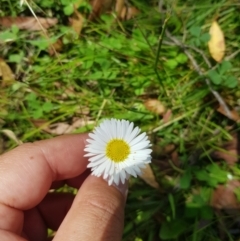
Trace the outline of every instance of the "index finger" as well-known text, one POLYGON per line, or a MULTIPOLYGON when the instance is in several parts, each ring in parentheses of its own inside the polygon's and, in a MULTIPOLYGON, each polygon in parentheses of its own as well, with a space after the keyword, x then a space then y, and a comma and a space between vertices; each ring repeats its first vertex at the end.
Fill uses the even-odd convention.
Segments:
POLYGON ((23 210, 29 209, 37 205, 44 197, 48 191, 53 181, 57 180, 61 180, 78 176, 86 170, 87 158, 83 158, 84 152, 83 151, 87 134, 79 134, 75 135, 66 135, 47 140, 24 144, 7 153, 3 154, 0 158, 0 203, 12 208, 23 210))

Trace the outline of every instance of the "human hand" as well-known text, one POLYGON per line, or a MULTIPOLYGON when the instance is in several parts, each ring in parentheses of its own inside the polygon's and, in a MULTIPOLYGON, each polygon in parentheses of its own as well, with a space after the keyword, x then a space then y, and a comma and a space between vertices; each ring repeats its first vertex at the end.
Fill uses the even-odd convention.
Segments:
POLYGON ((73 240, 90 241, 116 241, 121 240, 124 216, 124 211, 127 189, 127 185, 122 185, 118 187, 109 186, 105 180, 89 175, 89 170, 85 170, 88 162, 87 158, 83 157, 85 142, 87 134, 79 134, 75 135, 67 135, 58 137, 48 140, 24 144, 4 154, 0 158, 0 241, 22 241, 26 240, 43 241, 47 241, 47 228, 58 230, 53 240, 58 241, 62 240, 67 241, 73 240), (68 193, 48 193, 49 189, 59 187, 65 184, 77 188, 81 187, 75 197, 68 193))

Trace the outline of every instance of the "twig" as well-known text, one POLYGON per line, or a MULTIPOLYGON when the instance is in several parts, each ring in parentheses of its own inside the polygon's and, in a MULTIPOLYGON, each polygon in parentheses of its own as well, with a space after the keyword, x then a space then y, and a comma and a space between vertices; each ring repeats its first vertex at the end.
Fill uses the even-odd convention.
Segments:
MULTIPOLYGON (((188 45, 184 45, 183 43, 182 47, 184 48, 188 48, 191 49, 200 54, 201 54, 201 55, 203 58, 205 62, 209 68, 212 68, 212 66, 210 62, 204 53, 204 52, 197 48, 193 46, 188 45)), ((176 46, 176 43, 164 40, 163 43, 163 44, 171 46, 176 46)), ((239 51, 240 53, 240 50, 239 51)))
MULTIPOLYGON (((47 33, 46 29, 44 29, 43 25, 41 23, 35 13, 27 0, 21 0, 20 3, 21 8, 23 4, 26 4, 28 8, 36 20, 42 31, 45 38, 48 40, 50 39, 47 33)), ((53 46, 53 44, 50 44, 50 47, 53 51, 56 56, 57 56, 57 57, 59 61, 59 56, 56 50, 53 46)), ((61 62, 60 60, 60 64, 62 64, 61 62)))
POLYGON ((236 51, 230 55, 225 58, 225 60, 227 60, 228 61, 232 59, 240 53, 240 49, 236 51))
POLYGON ((204 53, 204 52, 197 48, 193 46, 191 46, 185 45, 186 48, 192 49, 196 52, 200 54, 201 54, 201 55, 203 58, 208 67, 208 68, 212 68, 212 66, 210 62, 204 53))
MULTIPOLYGON (((183 43, 173 36, 172 36, 168 30, 165 31, 167 37, 173 41, 176 45, 182 48, 184 52, 187 56, 191 62, 195 70, 200 76, 204 76, 204 74, 200 67, 197 63, 195 59, 191 53, 185 47, 183 43)), ((217 100, 219 102, 220 106, 222 106, 226 115, 229 119, 231 119, 233 118, 231 113, 227 105, 223 99, 217 91, 213 89, 213 88, 209 80, 210 79, 205 78, 205 81, 208 86, 210 90, 217 100)))

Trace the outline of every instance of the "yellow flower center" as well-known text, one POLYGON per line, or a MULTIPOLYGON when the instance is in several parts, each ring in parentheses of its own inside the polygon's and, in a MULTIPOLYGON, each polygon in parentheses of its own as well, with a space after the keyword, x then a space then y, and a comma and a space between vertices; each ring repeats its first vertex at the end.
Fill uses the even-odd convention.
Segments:
POLYGON ((117 163, 120 162, 124 161, 128 156, 130 153, 130 148, 128 144, 124 140, 120 139, 113 139, 107 144, 106 149, 106 156, 113 161, 117 163))

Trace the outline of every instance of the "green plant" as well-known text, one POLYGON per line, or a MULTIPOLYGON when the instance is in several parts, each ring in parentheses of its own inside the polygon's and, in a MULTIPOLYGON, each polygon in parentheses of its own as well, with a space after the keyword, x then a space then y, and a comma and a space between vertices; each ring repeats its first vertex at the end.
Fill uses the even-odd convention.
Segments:
POLYGON ((209 70, 207 75, 208 75, 213 84, 217 85, 218 86, 220 85, 224 87, 230 88, 234 88, 238 85, 238 81, 236 77, 234 75, 233 76, 231 71, 233 67, 231 63, 228 61, 224 61, 216 67, 216 69, 209 70))

